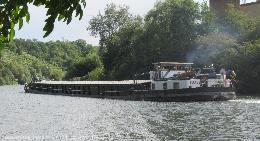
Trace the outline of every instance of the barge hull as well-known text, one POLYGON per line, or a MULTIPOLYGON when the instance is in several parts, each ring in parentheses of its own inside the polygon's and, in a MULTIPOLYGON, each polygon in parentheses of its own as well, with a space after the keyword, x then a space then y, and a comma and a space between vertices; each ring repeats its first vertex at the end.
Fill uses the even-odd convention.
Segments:
POLYGON ((234 88, 214 87, 191 88, 185 89, 163 90, 130 90, 124 91, 126 90, 122 90, 116 91, 118 90, 109 91, 105 90, 103 91, 99 89, 98 91, 87 91, 82 85, 81 89, 54 89, 46 91, 46 89, 37 87, 29 87, 25 92, 38 94, 59 95, 67 96, 84 97, 94 98, 109 99, 117 99, 122 100, 139 101, 143 101, 166 102, 177 102, 198 101, 222 101, 231 100, 236 98, 236 94, 235 93, 234 88))

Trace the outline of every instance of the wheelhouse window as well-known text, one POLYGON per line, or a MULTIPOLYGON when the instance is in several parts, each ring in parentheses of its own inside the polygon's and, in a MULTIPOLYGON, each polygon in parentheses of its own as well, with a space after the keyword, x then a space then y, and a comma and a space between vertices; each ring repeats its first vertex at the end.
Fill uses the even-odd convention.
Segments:
POLYGON ((163 89, 167 89, 167 83, 163 83, 163 89))

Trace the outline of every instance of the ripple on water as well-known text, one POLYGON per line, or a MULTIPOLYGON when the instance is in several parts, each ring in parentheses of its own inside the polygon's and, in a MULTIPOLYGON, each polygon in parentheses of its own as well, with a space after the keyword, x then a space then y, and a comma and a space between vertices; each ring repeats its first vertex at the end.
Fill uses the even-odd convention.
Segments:
POLYGON ((157 140, 235 140, 239 139, 244 140, 253 140, 260 139, 260 99, 253 98, 249 99, 241 99, 225 102, 219 102, 165 103, 148 102, 138 101, 140 102, 114 100, 98 99, 57 96, 46 95, 24 94, 22 86, 4 86, 0 88, 0 97, 1 101, 0 106, 0 139, 35 140, 93 140, 105 140, 109 139, 114 140, 130 139, 134 140, 138 139, 157 140))

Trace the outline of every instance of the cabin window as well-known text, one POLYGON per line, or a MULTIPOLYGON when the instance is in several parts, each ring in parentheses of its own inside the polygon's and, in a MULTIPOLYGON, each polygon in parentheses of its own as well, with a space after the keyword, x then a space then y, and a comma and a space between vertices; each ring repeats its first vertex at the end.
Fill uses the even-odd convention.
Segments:
POLYGON ((163 89, 167 89, 167 83, 163 83, 163 89))
POLYGON ((99 95, 100 93, 100 86, 97 86, 97 91, 99 95))
POLYGON ((88 86, 88 95, 91 95, 91 88, 92 87, 88 86))
POLYGON ((180 89, 180 86, 178 82, 174 82, 173 85, 173 89, 180 89))
POLYGON ((155 90, 155 85, 156 84, 152 83, 152 90, 155 90))

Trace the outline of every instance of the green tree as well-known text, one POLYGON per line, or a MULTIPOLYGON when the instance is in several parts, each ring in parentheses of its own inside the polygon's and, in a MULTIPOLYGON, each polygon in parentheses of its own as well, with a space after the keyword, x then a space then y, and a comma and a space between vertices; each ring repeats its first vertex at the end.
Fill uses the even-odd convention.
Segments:
POLYGON ((250 93, 259 93, 260 89, 258 88, 260 76, 259 71, 260 62, 259 61, 260 56, 259 51, 260 41, 259 43, 260 35, 259 28, 260 23, 258 19, 252 18, 230 5, 230 6, 226 11, 223 17, 218 17, 215 19, 213 24, 215 29, 213 33, 208 34, 201 36, 197 38, 194 50, 187 55, 189 57, 194 59, 198 63, 205 64, 214 63, 217 68, 224 68, 231 69, 235 71, 237 75, 236 87, 238 92, 247 94, 250 93))
POLYGON ((199 16, 200 15, 198 19, 199 19, 198 22, 199 23, 196 30, 197 34, 201 35, 205 35, 213 32, 216 30, 215 26, 216 28, 215 22, 216 16, 213 11, 211 11, 210 7, 209 7, 207 2, 205 2, 200 5, 200 12, 199 16))
POLYGON ((73 80, 96 80, 101 78, 103 74, 103 65, 100 58, 97 53, 98 52, 93 52, 89 54, 84 58, 82 59, 77 61, 74 65, 69 68, 68 67, 68 71, 65 77, 66 79, 73 80))
POLYGON ((100 36, 100 44, 102 52, 101 54, 104 63, 106 79, 131 79, 134 75, 149 71, 151 63, 157 61, 184 61, 186 58, 186 53, 190 50, 192 45, 198 34, 204 34, 210 30, 200 28, 202 24, 210 26, 213 15, 205 6, 202 8, 196 3, 191 0, 186 1, 182 0, 172 1, 174 0, 167 0, 163 2, 158 2, 155 6, 146 16, 144 22, 141 17, 130 14, 127 10, 127 8, 116 6, 113 4, 107 6, 104 14, 100 14, 92 19, 88 28, 93 33, 91 35, 100 36), (117 26, 110 26, 115 25, 117 26))
POLYGON ((202 66, 209 64, 213 64, 220 66, 224 64, 226 65, 232 62, 229 61, 231 60, 222 60, 227 58, 223 57, 219 57, 222 55, 228 50, 232 48, 236 48, 238 46, 237 39, 230 35, 225 33, 211 33, 211 34, 200 36, 197 38, 192 51, 191 51, 186 55, 187 57, 187 61, 189 62, 193 62, 199 65, 203 65, 202 66))
POLYGON ((118 41, 117 35, 120 29, 125 26, 130 22, 135 20, 137 18, 128 12, 128 7, 117 6, 114 4, 109 4, 105 9, 105 10, 104 14, 100 14, 90 20, 90 24, 87 29, 90 30, 92 35, 95 36, 99 36, 100 38, 100 43, 99 41, 100 47, 100 54, 102 57, 104 64, 105 69, 107 73, 105 74, 107 74, 113 69, 113 65, 111 65, 115 59, 120 54, 117 54, 118 52, 121 48, 117 46, 119 39, 118 41))
POLYGON ((110 51, 109 49, 109 54, 106 56, 109 56, 110 67, 106 69, 108 69, 107 77, 111 79, 115 79, 119 80, 124 79, 132 79, 133 76, 140 71, 144 71, 142 70, 145 69, 138 65, 142 64, 144 58, 139 58, 140 56, 137 55, 141 55, 144 57, 143 50, 141 50, 142 45, 140 45, 144 31, 143 28, 143 22, 141 18, 137 16, 135 20, 130 21, 129 20, 127 24, 120 28, 120 30, 116 33, 115 34, 113 38, 113 48, 112 46, 110 51))
POLYGON ((249 94, 252 93, 259 93, 260 91, 259 87, 260 75, 259 68, 260 70, 260 39, 257 40, 252 42, 247 42, 228 49, 223 52, 223 53, 216 56, 215 62, 225 68, 230 68, 236 71, 237 77, 236 87, 239 93, 249 94))
POLYGON ((118 31, 120 28, 121 27, 126 24, 127 21, 131 20, 132 16, 128 11, 129 8, 125 6, 126 7, 118 6, 114 5, 116 4, 108 4, 105 10, 104 14, 99 13, 98 15, 90 20, 89 25, 87 28, 87 30, 91 31, 91 35, 96 36, 98 36, 100 39, 99 43, 101 48, 102 53, 103 52, 104 52, 108 51, 107 46, 110 46, 114 33, 118 31))
POLYGON ((245 13, 236 8, 232 5, 229 5, 228 9, 225 12, 224 16, 222 17, 218 17, 216 21, 218 26, 217 27, 219 31, 228 33, 235 37, 241 42, 246 41, 246 40, 250 34, 251 33, 255 30, 256 26, 256 19, 250 17, 245 13))
MULTIPOLYGON (((5 45, 5 49, 1 52, 2 58, 0 58, 1 67, 0 74, 0 84, 22 84, 30 82, 36 78, 48 80, 61 80, 65 79, 65 75, 70 68, 75 65, 78 60, 83 60, 87 57, 95 57, 91 54, 97 54, 99 48, 87 44, 84 40, 79 40, 71 42, 67 41, 51 41, 46 43, 33 40, 16 39, 11 42, 6 44, 5 45)), ((88 78, 95 80, 100 79, 102 72, 102 63, 103 62, 99 61, 101 67, 96 68, 96 70, 91 73, 88 78)))
POLYGON ((149 39, 148 43, 151 48, 156 48, 154 49, 160 52, 157 61, 184 61, 185 55, 190 49, 196 36, 196 31, 198 23, 197 22, 200 18, 199 5, 192 0, 168 0, 161 2, 159 1, 151 11, 150 10, 145 19, 148 35, 147 39, 149 39))

